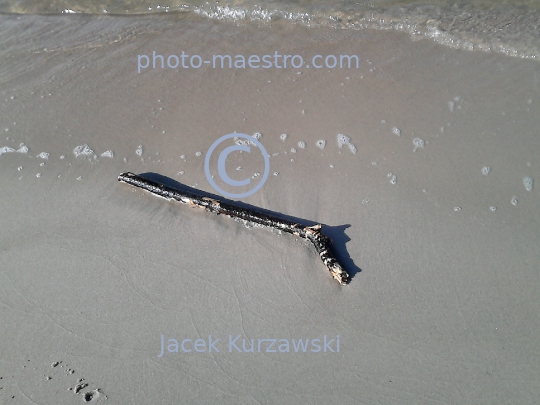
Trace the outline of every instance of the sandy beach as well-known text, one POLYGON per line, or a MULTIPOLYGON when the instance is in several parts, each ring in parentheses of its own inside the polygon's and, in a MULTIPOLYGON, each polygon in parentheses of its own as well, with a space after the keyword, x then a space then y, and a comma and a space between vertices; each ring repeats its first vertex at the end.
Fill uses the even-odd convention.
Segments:
MULTIPOLYGON (((452 49, 428 40, 413 41, 407 34, 390 31, 311 29, 278 21, 268 25, 223 23, 196 17, 122 17, 0 15, 4 47, 0 77, 0 186, 2 190, 0 245, 0 404, 67 404, 85 402, 128 404, 535 404, 540 394, 540 283, 538 238, 540 203, 536 179, 540 179, 540 63, 499 54, 452 49), (350 285, 340 286, 329 274, 313 248, 307 242, 155 197, 116 181, 121 172, 156 174, 215 195, 203 168, 206 153, 215 140, 233 132, 258 136, 270 156, 270 173, 264 187, 240 201, 311 224, 320 223, 334 242, 335 253, 352 277, 350 285), (168 68, 138 68, 139 55, 161 55, 233 55, 300 55, 308 61, 315 55, 358 55, 359 68, 168 68)), ((261 156, 229 154, 227 173, 236 180, 260 178, 261 156)))

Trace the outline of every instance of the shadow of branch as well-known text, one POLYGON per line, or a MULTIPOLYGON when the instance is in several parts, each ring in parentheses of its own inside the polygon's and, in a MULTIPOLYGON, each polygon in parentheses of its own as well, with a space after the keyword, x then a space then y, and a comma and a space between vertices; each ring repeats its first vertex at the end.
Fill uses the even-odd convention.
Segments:
MULTIPOLYGON (((303 226, 312 226, 317 224, 317 222, 312 221, 268 210, 241 202, 228 199, 220 196, 187 186, 175 180, 157 173, 148 172, 146 173, 141 173, 140 176, 147 179, 164 185, 172 188, 198 194, 246 209, 269 215, 289 221, 295 222, 303 226)), ((332 243, 332 250, 337 260, 340 262, 344 269, 349 275, 351 280, 358 273, 362 271, 354 262, 350 256, 346 248, 346 243, 351 239, 346 235, 345 230, 351 226, 350 224, 333 226, 322 224, 323 233, 331 239, 332 243)))

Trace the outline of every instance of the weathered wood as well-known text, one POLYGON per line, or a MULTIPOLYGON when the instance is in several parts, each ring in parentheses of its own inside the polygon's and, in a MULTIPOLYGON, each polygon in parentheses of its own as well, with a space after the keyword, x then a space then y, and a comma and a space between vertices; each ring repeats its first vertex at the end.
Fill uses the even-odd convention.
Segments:
POLYGON ((321 259, 332 275, 341 285, 347 284, 350 280, 349 276, 338 262, 331 252, 331 239, 321 233, 322 225, 318 224, 310 227, 305 227, 300 224, 290 221, 253 209, 249 209, 223 201, 205 196, 203 192, 191 189, 191 191, 172 188, 129 172, 119 174, 118 180, 149 192, 157 196, 182 203, 200 207, 217 214, 223 214, 233 218, 238 219, 298 236, 308 240, 313 244, 321 259))

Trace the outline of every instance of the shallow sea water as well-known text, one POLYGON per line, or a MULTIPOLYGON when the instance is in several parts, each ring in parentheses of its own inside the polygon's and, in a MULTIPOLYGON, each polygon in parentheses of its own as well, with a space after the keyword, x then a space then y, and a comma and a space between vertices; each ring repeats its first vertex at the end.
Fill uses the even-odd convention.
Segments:
POLYGON ((506 0, 490 1, 480 0, 468 1, 440 0, 424 1, 398 0, 377 0, 369 2, 360 2, 349 0, 336 3, 329 0, 307 1, 255 1, 251 0, 191 1, 178 2, 174 0, 153 1, 55 0, 51 1, 3 0, 0 4, 0 12, 22 14, 48 14, 139 15, 176 13, 201 15, 207 18, 233 21, 237 23, 254 22, 268 25, 277 20, 283 20, 312 27, 328 27, 347 30, 361 30, 366 28, 406 32, 414 38, 429 38, 447 46, 464 49, 500 52, 513 56, 535 59, 539 57, 540 43, 540 0, 510 1, 506 0))

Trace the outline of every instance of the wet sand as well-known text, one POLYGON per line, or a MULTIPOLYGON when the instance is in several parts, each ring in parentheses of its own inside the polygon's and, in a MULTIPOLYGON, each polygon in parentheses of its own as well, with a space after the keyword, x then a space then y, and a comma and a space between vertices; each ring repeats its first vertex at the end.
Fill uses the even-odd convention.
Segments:
MULTIPOLYGON (((380 31, 344 32, 279 25, 263 27, 153 18, 129 19, 0 16, 5 35, 6 68, 0 75, 2 147, 21 151, 0 154, 2 205, 0 308, 3 330, 0 345, 0 402, 53 404, 79 400, 73 392, 79 379, 88 384, 77 395, 113 403, 215 403, 232 404, 283 403, 501 404, 532 403, 539 394, 539 285, 537 237, 540 207, 537 186, 527 191, 523 178, 539 179, 539 62, 493 54, 453 50, 429 41, 411 41, 406 35, 380 31), (334 240, 336 253, 353 277, 349 286, 338 286, 307 242, 153 197, 116 181, 119 172, 154 173, 216 195, 204 173, 204 154, 215 140, 234 131, 251 135, 257 132, 270 157, 271 172, 263 188, 241 201, 309 223, 320 223, 334 240), (137 54, 179 54, 183 51, 192 54, 321 54, 358 54, 360 69, 154 69, 137 73, 137 54), (178 341, 178 351, 161 354, 161 337, 178 341), (300 339, 311 339, 305 353, 293 347, 300 339), (85 144, 93 153, 76 157, 73 150, 85 144), (338 145, 338 134, 346 135, 355 148, 338 145), (334 341, 317 351, 312 339, 334 341), (276 352, 267 351, 274 338, 276 352)), ((232 154, 227 164, 229 176, 239 180, 260 169, 260 160, 232 154)))

